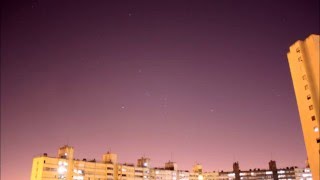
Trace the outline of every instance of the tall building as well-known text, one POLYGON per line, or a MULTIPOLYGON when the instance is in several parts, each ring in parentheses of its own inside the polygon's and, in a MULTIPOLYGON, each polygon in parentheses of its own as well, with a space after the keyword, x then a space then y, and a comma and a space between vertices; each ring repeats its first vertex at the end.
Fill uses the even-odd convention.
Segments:
POLYGON ((319 121, 319 108, 320 103, 319 98, 319 53, 319 43, 320 45, 319 35, 312 34, 308 38, 303 41, 300 40, 294 43, 287 54, 288 59, 295 93, 296 97, 304 139, 308 158, 310 166, 314 179, 320 179, 319 174, 320 168, 319 163, 320 159, 319 154, 320 154, 319 121))

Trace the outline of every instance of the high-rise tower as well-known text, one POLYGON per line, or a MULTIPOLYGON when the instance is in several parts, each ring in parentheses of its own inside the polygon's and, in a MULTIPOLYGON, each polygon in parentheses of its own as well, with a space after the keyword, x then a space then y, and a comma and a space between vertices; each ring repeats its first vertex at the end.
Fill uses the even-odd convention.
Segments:
POLYGON ((303 41, 298 41, 291 46, 289 51, 287 55, 289 63, 291 75, 294 87, 299 113, 307 154, 309 160, 310 166, 312 173, 314 179, 320 179, 319 174, 320 169, 319 162, 320 147, 319 124, 319 110, 320 106, 319 97, 319 49, 320 44, 319 35, 312 34, 308 38, 303 41))

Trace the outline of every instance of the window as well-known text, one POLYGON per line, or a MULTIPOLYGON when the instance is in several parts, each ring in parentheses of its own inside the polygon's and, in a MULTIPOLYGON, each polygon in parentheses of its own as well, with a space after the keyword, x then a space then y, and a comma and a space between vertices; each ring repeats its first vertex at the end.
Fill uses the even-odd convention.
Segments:
POLYGON ((313 105, 310 105, 309 108, 309 110, 313 110, 313 105))
POLYGON ((44 165, 46 163, 45 159, 44 161, 44 165))
POLYGON ((318 138, 317 141, 317 143, 320 143, 320 138, 318 138))
POLYGON ((312 121, 316 120, 316 117, 314 115, 311 117, 312 121))
POLYGON ((315 127, 314 128, 314 132, 319 132, 319 128, 317 126, 315 127))
POLYGON ((308 90, 309 89, 308 85, 305 85, 305 90, 308 90))
POLYGON ((303 80, 307 80, 307 76, 305 75, 303 75, 302 78, 303 80))
POLYGON ((307 100, 310 100, 311 99, 311 95, 307 95, 307 100))

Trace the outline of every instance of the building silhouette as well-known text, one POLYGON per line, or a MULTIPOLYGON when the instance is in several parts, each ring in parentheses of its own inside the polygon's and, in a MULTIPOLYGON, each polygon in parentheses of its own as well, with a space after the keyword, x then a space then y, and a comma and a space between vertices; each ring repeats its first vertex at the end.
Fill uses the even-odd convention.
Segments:
POLYGON ((320 159, 319 154, 320 154, 319 123, 319 111, 320 107, 319 94, 319 49, 320 44, 319 35, 312 34, 307 38, 303 41, 300 40, 294 43, 287 54, 290 70, 297 102, 304 140, 305 144, 310 167, 312 171, 314 179, 320 179, 319 174, 320 168, 319 163, 320 159))
POLYGON ((275 161, 271 160, 269 163, 269 170, 271 170, 273 175, 273 179, 275 180, 278 180, 278 173, 276 163, 275 161))

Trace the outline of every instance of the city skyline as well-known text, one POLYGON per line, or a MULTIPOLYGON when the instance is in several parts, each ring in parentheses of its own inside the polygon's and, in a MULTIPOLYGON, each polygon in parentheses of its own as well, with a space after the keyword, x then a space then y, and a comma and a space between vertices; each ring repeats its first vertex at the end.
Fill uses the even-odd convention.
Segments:
MULTIPOLYGON (((136 158, 134 162, 120 161, 118 160, 121 155, 119 157, 119 154, 115 152, 110 150, 106 151, 99 157, 90 157, 92 158, 74 156, 77 152, 73 146, 65 144, 65 145, 59 147, 59 150, 65 148, 72 148, 73 150, 73 154, 71 159, 74 161, 93 162, 97 163, 101 163, 105 162, 115 164, 133 166, 142 167, 140 166, 144 166, 138 162, 136 162, 140 159, 148 159, 148 167, 151 168, 165 168, 165 164, 168 163, 172 163, 176 164, 176 169, 184 171, 192 171, 193 167, 197 165, 198 165, 202 166, 200 162, 194 161, 194 164, 187 169, 181 169, 179 165, 179 162, 174 161, 172 157, 168 159, 163 160, 164 164, 163 164, 154 165, 152 162, 152 157, 147 156, 143 154, 137 157, 136 158), (112 155, 110 156, 105 156, 107 155, 112 155), (111 159, 115 159, 116 160, 111 160, 111 159)), ((53 154, 49 154, 46 152, 40 152, 34 156, 34 160, 38 162, 37 158, 41 158, 45 157, 52 158, 59 160, 68 160, 68 158, 64 157, 59 152, 57 157, 57 153, 53 154)), ((263 167, 250 167, 247 169, 241 169, 241 171, 248 171, 256 169, 257 170, 259 169, 264 170, 268 169, 267 162, 265 162, 265 166, 263 167)), ((300 167, 291 165, 292 166, 288 166, 278 167, 279 169, 283 169, 295 167, 302 168, 306 168, 310 169, 309 164, 306 163, 305 165, 300 167)), ((207 170, 203 172, 224 172, 225 170, 225 169, 211 169, 205 168, 207 170)), ((277 162, 276 159, 275 159, 270 158, 268 162, 277 162)), ((229 168, 230 169, 226 169, 226 170, 230 171, 232 171, 232 165, 231 163, 229 168)), ((238 163, 242 163, 236 160, 232 163, 238 163)))
POLYGON ((143 156, 137 160, 137 163, 122 163, 118 161, 118 155, 113 152, 107 152, 102 155, 102 158, 98 159, 75 158, 74 155, 75 149, 71 146, 65 145, 60 147, 56 156, 49 155, 46 153, 33 158, 32 168, 30 180, 55 179, 69 179, 80 180, 91 179, 122 180, 204 180, 228 180, 232 179, 236 180, 245 179, 261 179, 270 180, 289 179, 312 180, 313 178, 309 167, 278 167, 276 161, 270 160, 268 164, 268 168, 254 168, 246 170, 243 170, 238 162, 234 162, 232 166, 232 171, 218 170, 203 171, 203 166, 198 163, 194 164, 192 170, 181 170, 177 162, 170 161, 166 161, 164 165, 155 167, 151 163, 153 158, 143 156))
POLYGON ((263 168, 270 159, 276 160, 279 167, 294 166, 303 167, 307 158, 295 96, 286 55, 291 45, 298 40, 303 40, 311 34, 319 34, 319 1, 315 0, 302 1, 246 1, 242 2, 224 1, 204 1, 198 2, 176 1, 141 1, 137 2, 123 1, 119 2, 99 1, 95 2, 83 1, 72 2, 58 1, 8 1, 4 4, 1 19, 1 179, 25 179, 30 177, 32 158, 40 153, 55 154, 55 149, 62 144, 69 144, 81 150, 75 157, 95 158, 111 149, 121 155, 120 161, 135 162, 136 158, 145 155, 151 157, 154 165, 161 165, 172 156, 182 169, 189 169, 197 161, 209 169, 231 169, 230 164, 238 160, 244 169, 255 167, 263 168), (17 175, 12 167, 22 170, 17 175))

